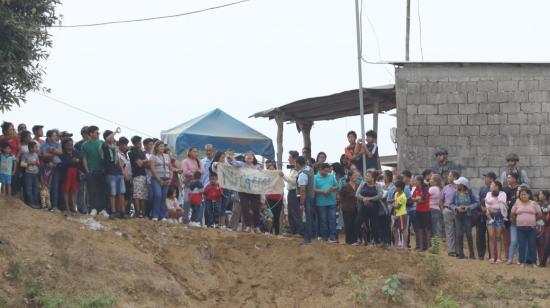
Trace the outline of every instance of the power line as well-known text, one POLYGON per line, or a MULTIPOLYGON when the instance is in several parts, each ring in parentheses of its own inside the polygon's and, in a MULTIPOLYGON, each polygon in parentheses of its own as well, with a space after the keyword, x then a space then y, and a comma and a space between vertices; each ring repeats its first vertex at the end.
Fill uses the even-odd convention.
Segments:
POLYGON ((424 61, 423 49, 422 42, 422 26, 420 12, 420 0, 417 0, 417 11, 419 26, 419 42, 420 46, 421 56, 422 61, 424 61))
POLYGON ((176 14, 172 15, 168 15, 152 17, 136 19, 127 20, 111 21, 94 23, 88 24, 66 25, 53 25, 49 27, 56 28, 74 28, 87 27, 102 26, 114 24, 119 24, 128 23, 149 21, 163 19, 173 18, 196 14, 212 10, 214 10, 239 4, 250 1, 252 0, 242 0, 240 1, 234 2, 212 7, 207 8, 193 11, 176 14))
POLYGON ((96 114, 88 111, 81 108, 60 100, 39 92, 35 93, 57 103, 73 109, 86 114, 90 115, 94 117, 113 124, 118 126, 135 132, 148 137, 156 138, 156 137, 149 134, 133 128, 129 127, 125 125, 96 114))

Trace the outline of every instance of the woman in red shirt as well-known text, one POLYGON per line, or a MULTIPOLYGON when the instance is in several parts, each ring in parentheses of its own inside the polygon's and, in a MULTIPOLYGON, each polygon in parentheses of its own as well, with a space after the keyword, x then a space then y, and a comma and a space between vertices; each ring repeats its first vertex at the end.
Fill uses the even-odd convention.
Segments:
MULTIPOLYGON (((270 208, 274 216, 273 219, 273 228, 275 235, 279 235, 280 229, 280 217, 283 206, 283 200, 284 196, 282 191, 280 194, 266 194, 265 197, 268 208, 270 208)), ((270 161, 266 163, 266 168, 269 170, 277 170, 275 161, 270 161)))
POLYGON ((417 175, 415 178, 415 189, 412 195, 412 201, 416 202, 416 212, 417 232, 416 236, 420 237, 419 238, 419 247, 422 251, 426 251, 430 245, 431 237, 431 221, 430 198, 429 189, 427 185, 425 184, 423 176, 417 175))

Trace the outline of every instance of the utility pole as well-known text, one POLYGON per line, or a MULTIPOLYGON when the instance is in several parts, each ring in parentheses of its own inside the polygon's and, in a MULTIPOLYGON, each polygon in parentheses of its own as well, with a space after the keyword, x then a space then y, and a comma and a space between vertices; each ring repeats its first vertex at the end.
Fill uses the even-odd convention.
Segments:
MULTIPOLYGON (((365 138, 364 108, 362 77, 362 32, 360 19, 363 17, 360 15, 359 0, 355 0, 356 14, 356 20, 357 42, 357 58, 358 64, 359 94, 360 119, 361 125, 361 139, 365 138)), ((363 175, 366 175, 366 156, 364 153, 362 156, 363 171, 363 175)))
POLYGON ((406 11, 406 38, 405 49, 406 47, 405 54, 405 61, 409 62, 409 51, 410 31, 410 0, 407 0, 406 11))

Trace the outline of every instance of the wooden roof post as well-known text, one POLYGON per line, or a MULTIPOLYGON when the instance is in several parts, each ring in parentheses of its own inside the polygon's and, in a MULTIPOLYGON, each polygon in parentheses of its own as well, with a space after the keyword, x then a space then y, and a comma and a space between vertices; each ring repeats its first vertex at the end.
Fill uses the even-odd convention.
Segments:
POLYGON ((375 100, 373 104, 373 129, 377 134, 378 132, 378 126, 379 108, 379 101, 377 100, 375 100))
MULTIPOLYGON (((313 121, 301 121, 297 123, 301 131, 303 138, 303 140, 304 148, 308 147, 311 151, 311 140, 310 133, 313 125, 313 121)), ((308 159, 311 157, 307 157, 308 159)))
POLYGON ((283 163, 283 131, 284 125, 283 116, 283 112, 278 112, 276 115, 275 119, 277 124, 277 154, 276 152, 277 158, 276 156, 277 162, 277 168, 282 171, 283 163))

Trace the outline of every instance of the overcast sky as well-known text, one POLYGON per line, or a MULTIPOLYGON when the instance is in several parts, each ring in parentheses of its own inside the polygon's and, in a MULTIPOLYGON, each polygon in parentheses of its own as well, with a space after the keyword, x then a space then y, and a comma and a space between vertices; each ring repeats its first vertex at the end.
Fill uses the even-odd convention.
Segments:
MULTIPOLYGON (((355 13, 355 0, 254 0, 242 4, 200 14, 165 20, 90 28, 52 29, 53 43, 44 85, 52 89, 50 96, 154 136, 159 136, 160 132, 218 107, 275 140, 277 127, 273 121, 247 118, 253 113, 304 98, 330 94, 357 88, 355 13)), ((411 25, 411 61, 420 61, 418 1, 420 5, 423 57, 425 61, 548 61, 549 45, 547 39, 550 20, 546 17, 550 5, 538 0, 488 0, 480 1, 412 0, 411 25)), ((63 24, 67 25, 175 14, 227 3, 232 0, 147 1, 143 0, 65 0, 58 11, 64 15, 63 24)), ((405 21, 405 0, 365 0, 363 15, 364 58, 374 61, 404 61, 405 21)), ((4 115, 4 119, 17 123, 38 124, 78 132, 82 125, 96 124, 102 129, 117 127, 110 123, 51 101, 32 93, 26 105, 4 115)), ((326 151, 330 161, 337 161, 346 143, 346 131, 361 129, 358 117, 316 123, 312 131, 313 152, 326 151)), ((393 83, 393 66, 364 65, 364 86, 373 86, 393 83)), ((379 141, 381 154, 394 154, 395 150, 389 136, 389 129, 396 125, 393 117, 383 115, 380 119, 379 141)), ((285 125, 285 151, 302 148, 302 139, 294 125, 285 125)), ((137 133, 124 128, 122 135, 129 137, 137 133)), ((366 116, 367 129, 372 126, 371 117, 366 116)))

